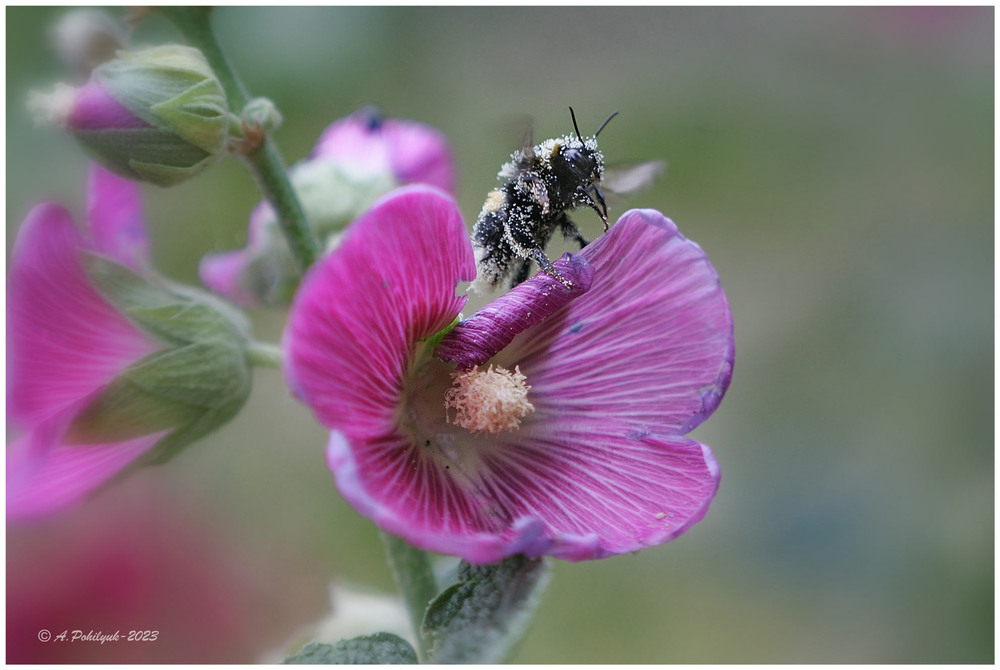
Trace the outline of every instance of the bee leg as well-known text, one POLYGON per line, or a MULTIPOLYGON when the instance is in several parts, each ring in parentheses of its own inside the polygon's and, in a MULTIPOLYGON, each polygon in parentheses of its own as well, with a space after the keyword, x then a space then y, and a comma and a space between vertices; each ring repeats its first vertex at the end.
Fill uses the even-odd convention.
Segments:
POLYGON ((602 195, 599 190, 594 187, 598 200, 596 201, 589 191, 580 185, 575 191, 580 201, 586 204, 596 212, 603 222, 605 233, 609 228, 606 204, 602 195))
POLYGON ((589 243, 584 237, 573 221, 564 213, 559 223, 560 230, 566 240, 575 241, 582 250, 589 243))
POLYGON ((542 270, 559 281, 568 288, 574 288, 574 284, 562 276, 554 266, 542 249, 536 247, 532 251, 533 257, 538 263, 542 270))
POLYGON ((531 260, 530 258, 524 259, 512 282, 512 287, 524 282, 528 279, 531 267, 531 260))

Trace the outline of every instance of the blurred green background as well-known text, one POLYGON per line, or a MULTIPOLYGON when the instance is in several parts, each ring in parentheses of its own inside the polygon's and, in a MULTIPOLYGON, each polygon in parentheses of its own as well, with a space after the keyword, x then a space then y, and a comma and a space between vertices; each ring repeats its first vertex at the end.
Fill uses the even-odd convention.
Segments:
MULTIPOLYGON (((620 110, 600 139, 608 161, 666 159, 666 178, 623 205, 660 208, 707 251, 720 275, 735 314, 737 353, 732 387, 717 413, 693 435, 713 447, 723 470, 722 488, 705 520, 673 544, 583 565, 558 562, 547 595, 513 661, 525 663, 992 663, 994 656, 994 8, 389 8, 229 8, 216 10, 217 33, 253 94, 272 97, 286 117, 276 137, 288 162, 303 158, 325 125, 367 103, 438 127, 451 138, 461 174, 459 203, 471 224, 501 164, 521 139, 513 121, 533 117, 536 139, 569 132, 571 104, 585 132, 620 110)), ((247 407, 237 419, 166 466, 145 470, 58 519, 7 529, 8 660, 250 662, 283 643, 329 611, 326 586, 335 579, 393 589, 375 529, 339 498, 323 459, 324 432, 288 394, 277 372, 263 370, 247 407), (57 647, 34 642, 35 631, 63 622, 70 628, 162 628, 155 644, 57 647)), ((7 245, 31 204, 53 198, 82 211, 85 159, 65 137, 33 126, 23 106, 27 90, 69 78, 44 41, 56 8, 7 8, 7 245)), ((148 213, 157 264, 167 276, 193 283, 202 253, 244 245, 246 218, 258 198, 247 172, 229 160, 192 182, 169 190, 148 189, 148 213)), ((154 15, 134 33, 139 43, 179 39, 171 25, 154 15)), ((278 340, 284 319, 280 310, 253 313, 258 336, 278 340)), ((576 218, 593 237, 598 220, 584 210, 576 218)))

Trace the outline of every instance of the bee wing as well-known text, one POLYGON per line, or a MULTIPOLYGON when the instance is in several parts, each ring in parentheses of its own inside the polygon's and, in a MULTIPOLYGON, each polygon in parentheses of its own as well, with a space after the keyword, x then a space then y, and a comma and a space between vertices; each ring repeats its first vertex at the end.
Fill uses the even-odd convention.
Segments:
POLYGON ((666 162, 658 160, 638 163, 617 163, 607 167, 601 180, 600 185, 602 190, 621 195, 632 193, 649 185, 666 170, 666 162))

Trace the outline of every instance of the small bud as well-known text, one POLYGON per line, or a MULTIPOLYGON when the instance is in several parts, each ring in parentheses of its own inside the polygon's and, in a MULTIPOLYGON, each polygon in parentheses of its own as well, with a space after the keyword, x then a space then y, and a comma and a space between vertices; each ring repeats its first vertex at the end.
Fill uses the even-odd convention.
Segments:
POLYGON ((67 12, 50 28, 50 38, 56 51, 64 62, 82 77, 86 78, 94 68, 113 58, 116 52, 126 46, 127 40, 125 28, 109 15, 101 11, 92 9, 81 9, 67 12))
POLYGON ((283 118, 280 112, 271 100, 261 97, 257 97, 248 102, 240 114, 238 136, 230 138, 229 151, 241 155, 247 155, 254 152, 263 144, 266 134, 275 130, 282 124, 283 118))
POLYGON ((87 85, 77 88, 58 86, 51 96, 31 95, 28 103, 40 117, 58 122, 97 160, 108 169, 122 176, 165 186, 177 184, 199 173, 223 155, 229 127, 229 117, 224 91, 201 52, 194 48, 177 45, 166 45, 140 50, 119 52, 116 58, 95 68, 87 85))

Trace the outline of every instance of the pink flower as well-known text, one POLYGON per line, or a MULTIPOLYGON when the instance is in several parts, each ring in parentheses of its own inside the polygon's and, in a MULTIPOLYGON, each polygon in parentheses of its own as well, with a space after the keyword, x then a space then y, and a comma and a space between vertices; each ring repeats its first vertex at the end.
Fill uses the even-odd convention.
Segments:
POLYGON ((73 504, 158 446, 177 449, 229 418, 249 391, 248 369, 237 334, 223 325, 224 317, 188 290, 172 291, 164 282, 148 282, 149 253, 137 185, 95 167, 89 179, 87 229, 78 231, 68 210, 52 203, 34 207, 20 229, 13 250, 7 291, 8 419, 23 432, 7 449, 7 519, 19 519, 46 515, 73 504), (209 402, 190 389, 195 383, 205 387, 209 402), (113 285, 121 292, 118 302, 104 290, 113 285), (97 287, 93 272, 101 275, 107 286, 97 287), (135 312, 121 306, 139 298, 135 312), (179 317, 181 313, 199 316, 191 322, 179 317), (219 341, 198 342, 202 335, 219 341))
POLYGON ((682 237, 672 222, 655 210, 631 210, 608 232, 578 254, 558 261, 560 272, 575 285, 571 291, 546 274, 536 275, 441 338, 466 301, 455 294, 458 283, 476 277, 473 252, 458 209, 449 196, 428 187, 408 187, 385 197, 348 229, 339 247, 308 273, 293 304, 285 337, 286 375, 292 390, 331 431, 326 457, 343 496, 381 528, 427 550, 458 555, 471 562, 488 563, 516 553, 583 560, 630 552, 674 539, 704 516, 720 482, 718 465, 708 447, 683 436, 714 412, 730 382, 734 351, 731 313, 716 273, 700 247, 682 237))
POLYGON ((449 192, 454 192, 456 179, 454 162, 448 142, 439 131, 418 122, 403 119, 383 118, 377 110, 366 108, 333 123, 324 130, 310 156, 311 160, 323 160, 342 165, 345 169, 357 172, 390 172, 398 184, 422 183, 435 186, 449 192))
MULTIPOLYGON (((452 192, 456 182, 454 161, 447 139, 437 130, 415 121, 382 118, 377 111, 363 109, 330 125, 321 135, 309 157, 291 168, 290 177, 312 227, 325 245, 334 244, 338 233, 376 199, 396 186, 423 182, 452 192)), ((204 285, 242 306, 288 303, 297 286, 300 276, 277 224, 277 218, 269 203, 263 201, 252 211, 249 222, 247 246, 243 249, 207 254, 200 264, 199 273, 204 285)))

